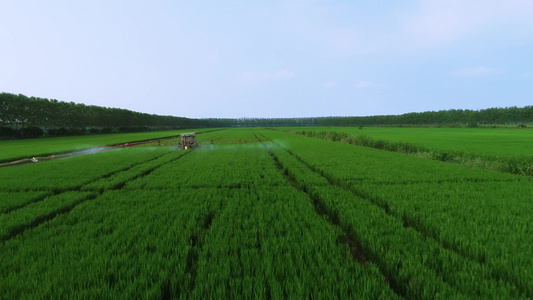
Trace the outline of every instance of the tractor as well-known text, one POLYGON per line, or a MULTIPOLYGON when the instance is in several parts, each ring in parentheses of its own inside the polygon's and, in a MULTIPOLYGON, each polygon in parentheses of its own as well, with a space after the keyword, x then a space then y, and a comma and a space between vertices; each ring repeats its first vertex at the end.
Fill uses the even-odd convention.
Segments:
POLYGON ((192 149, 198 147, 198 145, 195 138, 196 137, 196 133, 185 133, 180 135, 180 140, 178 144, 178 148, 181 149, 192 149))

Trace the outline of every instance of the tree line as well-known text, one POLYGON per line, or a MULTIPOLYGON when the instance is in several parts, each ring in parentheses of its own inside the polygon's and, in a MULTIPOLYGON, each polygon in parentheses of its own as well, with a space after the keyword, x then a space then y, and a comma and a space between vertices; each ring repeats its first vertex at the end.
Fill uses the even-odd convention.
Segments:
POLYGON ((499 108, 491 108, 479 110, 468 110, 456 109, 403 114, 399 115, 381 115, 367 116, 333 117, 297 118, 250 118, 228 119, 203 119, 207 127, 243 127, 247 126, 268 127, 274 127, 283 126, 288 127, 311 126, 458 126, 473 127, 485 124, 515 124, 524 126, 533 123, 533 106, 526 106, 522 108, 515 107, 499 108))
POLYGON ((136 112, 124 109, 112 108, 58 101, 54 99, 50 100, 36 97, 27 97, 21 94, 17 95, 8 93, 0 93, 0 137, 9 138, 31 138, 43 136, 56 136, 107 133, 128 132, 199 127, 203 124, 200 120, 181 117, 156 115, 136 112))
POLYGON ((275 118, 212 118, 196 119, 181 117, 156 115, 115 108, 110 108, 66 102, 6 93, 0 93, 0 138, 31 138, 45 136, 55 136, 144 131, 155 130, 189 128, 250 127, 289 127, 312 126, 466 126, 473 127, 483 124, 516 124, 522 126, 533 123, 533 106, 497 108, 491 108, 479 110, 468 110, 456 109, 403 114, 399 115, 385 115, 342 117, 275 118))

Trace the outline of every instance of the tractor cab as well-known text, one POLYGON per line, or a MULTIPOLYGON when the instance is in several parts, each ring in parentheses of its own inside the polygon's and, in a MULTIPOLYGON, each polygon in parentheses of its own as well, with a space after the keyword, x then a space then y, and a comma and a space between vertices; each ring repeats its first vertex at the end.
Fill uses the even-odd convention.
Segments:
POLYGON ((196 133, 185 133, 180 135, 180 140, 178 144, 178 148, 181 149, 190 149, 198 147, 198 145, 196 141, 196 133))

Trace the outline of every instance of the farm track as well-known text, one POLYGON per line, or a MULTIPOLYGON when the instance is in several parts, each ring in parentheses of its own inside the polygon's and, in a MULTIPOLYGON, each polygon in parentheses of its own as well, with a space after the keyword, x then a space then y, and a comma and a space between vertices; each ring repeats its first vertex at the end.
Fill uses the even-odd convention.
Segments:
MULTIPOLYGON (((446 241, 439 238, 437 232, 431 229, 405 214, 399 215, 392 212, 385 200, 371 196, 354 188, 341 183, 337 180, 326 174, 322 171, 304 161, 303 159, 293 152, 278 144, 276 145, 285 151, 311 171, 321 176, 327 180, 330 185, 338 187, 358 197, 368 201, 375 206, 382 210, 391 217, 401 221, 405 228, 410 228, 417 232, 425 239, 430 239, 435 241, 443 248, 482 266, 486 263, 485 257, 479 258, 454 244, 446 241)), ((518 279, 500 275, 505 274, 505 270, 492 269, 490 273, 490 277, 497 282, 502 281, 515 287, 523 294, 530 298, 533 296, 526 287, 517 284, 518 279)), ((425 182, 414 181, 413 184, 422 183, 440 183, 447 182, 451 183, 460 182, 470 182, 467 180, 437 180, 439 181, 425 182)), ((472 180, 471 182, 510 182, 508 180, 472 180)), ((441 278, 446 281, 440 270, 432 268, 437 274, 441 274, 441 278)), ((333 220, 337 217, 333 215, 333 220)), ((400 184, 408 184, 406 183, 397 183, 400 184)), ((317 199, 318 203, 321 200, 317 199)))
MULTIPOLYGON (((188 188, 197 189, 207 189, 212 188, 225 189, 232 190, 249 189, 253 187, 253 183, 247 183, 245 184, 237 184, 219 185, 215 186, 209 185, 196 185, 198 184, 189 185, 188 188)), ((169 191, 174 189, 171 188, 167 188, 169 189, 163 188, 163 189, 159 187, 143 187, 142 190, 153 191, 169 190, 169 191)), ((279 187, 280 185, 273 184, 272 187, 279 187)), ((137 188, 131 188, 134 189, 139 189, 137 188)))
POLYGON ((44 199, 54 195, 60 194, 58 193, 54 193, 51 195, 44 195, 35 199, 33 201, 25 203, 22 205, 18 206, 14 206, 5 210, 3 214, 7 214, 17 210, 25 207, 30 204, 39 202, 44 200, 44 199))
MULTIPOLYGON (((157 169, 166 165, 173 162, 174 161, 169 162, 164 162, 160 164, 146 170, 136 175, 125 181, 120 182, 109 188, 105 189, 95 189, 99 191, 114 190, 120 190, 126 185, 127 181, 132 181, 144 177, 148 175, 157 169)), ((109 178, 114 175, 122 172, 126 172, 132 169, 138 165, 134 165, 117 172, 113 172, 113 173, 109 175, 98 179, 91 182, 92 183, 105 178, 109 178)), ((142 163, 145 164, 160 158, 164 156, 171 155, 170 154, 165 154, 146 161, 142 163)), ((178 157, 174 160, 175 161, 192 152, 191 150, 178 157)), ((90 183, 83 185, 86 186, 90 184, 90 183)), ((86 190, 94 190, 89 188, 86 190)), ((83 189, 82 185, 81 189, 83 189)))
MULTIPOLYGON (((187 255, 186 274, 189 274, 191 279, 189 282, 188 291, 192 293, 196 288, 198 264, 206 239, 207 235, 209 234, 211 225, 215 217, 215 213, 211 211, 207 214, 206 218, 202 222, 202 227, 199 233, 191 235, 190 240, 191 249, 189 251, 187 255)), ((170 289, 166 289, 163 293, 163 298, 170 297, 165 299, 174 299, 177 295, 172 295, 172 291, 170 289)))
MULTIPOLYGON (((72 191, 79 191, 85 186, 102 179, 108 178, 118 173, 127 171, 131 169, 137 165, 131 165, 103 175, 100 177, 80 185, 68 188, 52 188, 54 189, 44 188, 26 189, 25 192, 29 192, 36 191, 34 192, 45 191, 52 191, 54 195, 58 195, 65 192, 72 191)), ((37 199, 22 206, 20 206, 9 211, 10 212, 14 210, 23 208, 29 204, 41 201, 50 196, 44 196, 37 199)), ((166 153, 152 158, 141 163, 148 163, 169 154, 166 153)))
MULTIPOLYGON (((511 182, 516 182, 519 180, 509 179, 505 179, 497 180, 493 179, 475 178, 446 179, 428 180, 417 180, 395 181, 387 181, 371 180, 367 180, 359 178, 353 178, 352 180, 362 183, 375 185, 400 186, 404 185, 404 186, 420 184, 433 184, 456 183, 488 183, 492 182, 495 183, 502 182, 500 183, 511 182)), ((317 169, 314 172, 321 175, 325 178, 327 178, 327 175, 323 175, 324 172, 317 169)), ((337 180, 332 178, 331 181, 337 182, 337 180)))
MULTIPOLYGON (((83 150, 62 153, 58 153, 49 155, 41 155, 34 158, 38 161, 48 161, 52 160, 61 159, 96 153, 112 150, 114 148, 106 146, 96 147, 83 150)), ((0 164, 0 168, 5 167, 21 166, 22 165, 36 163, 30 158, 24 158, 18 160, 8 161, 0 164)))
POLYGON ((10 229, 7 235, 0 240, 4 243, 15 237, 20 234, 27 230, 30 230, 44 223, 53 219, 58 215, 68 213, 74 209, 78 205, 84 202, 97 198, 101 194, 91 194, 70 205, 61 208, 53 211, 47 214, 39 216, 32 220, 28 223, 17 226, 10 229))
MULTIPOLYGON (((70 205, 65 206, 44 215, 38 216, 24 224, 12 228, 9 232, 1 241, 5 243, 7 241, 13 238, 27 230, 30 230, 44 223, 53 219, 58 215, 68 213, 80 204, 94 199, 101 195, 106 191, 113 190, 121 190, 127 182, 123 182, 107 189, 89 189, 85 191, 93 192, 92 194, 70 205)), ((132 165, 107 174, 80 186, 66 189, 54 190, 53 195, 49 195, 37 198, 36 201, 33 201, 23 206, 10 210, 9 213, 22 209, 27 206, 44 200, 49 197, 56 196, 69 192, 77 192, 83 189, 83 187, 94 182, 110 177, 121 172, 127 171, 135 167, 137 165, 132 165)), ((142 173, 134 176, 132 180, 146 176, 157 169, 172 162, 164 162, 163 164, 157 165, 142 173)), ((171 153, 167 153, 155 157, 141 163, 145 164, 167 155, 171 153)), ((174 161, 192 152, 191 150, 178 157, 174 161)))
MULTIPOLYGON (((166 136, 155 139, 152 138, 148 139, 134 140, 129 142, 113 143, 102 146, 97 146, 75 150, 70 150, 37 154, 33 155, 37 160, 39 162, 67 158, 84 155, 97 153, 112 150, 118 148, 123 148, 139 146, 159 142, 159 141, 172 140, 179 138, 179 135, 174 135, 170 136, 166 136)), ((0 160, 0 168, 4 167, 19 166, 33 163, 31 156, 29 157, 21 157, 17 158, 0 160)), ((224 129, 216 129, 214 130, 209 130, 197 132, 198 136, 200 134, 226 130, 224 129)))
MULTIPOLYGON (((162 137, 158 139, 151 139, 127 142, 124 143, 112 144, 104 146, 99 146, 87 148, 76 150, 70 150, 57 152, 47 153, 43 153, 35 155, 38 161, 47 161, 72 157, 84 155, 91 154, 112 150, 118 148, 122 148, 130 146, 147 144, 161 140, 173 139, 180 136, 168 136, 166 137, 162 137)), ((23 157, 19 158, 4 160, 0 160, 0 167, 20 166, 21 165, 34 163, 31 158, 26 158, 23 157)))
POLYGON ((262 144, 272 158, 278 170, 282 171, 287 181, 297 190, 306 194, 310 200, 317 214, 323 217, 332 225, 338 228, 340 228, 344 236, 344 242, 347 246, 350 252, 352 259, 362 265, 370 262, 376 265, 380 271, 386 283, 396 295, 403 298, 408 298, 399 287, 401 283, 396 281, 395 278, 386 273, 379 265, 379 264, 371 260, 367 254, 362 249, 362 248, 354 237, 340 225, 337 217, 331 214, 329 214, 323 203, 316 197, 312 195, 299 185, 295 179, 290 176, 287 172, 283 172, 285 168, 276 155, 263 143, 262 144))
MULTIPOLYGON (((232 133, 227 131, 226 130, 225 134, 223 134, 219 136, 212 139, 214 141, 212 142, 220 140, 225 137, 230 135, 232 133)), ((221 130, 217 130, 219 131, 223 131, 226 129, 219 129, 221 130)))
MULTIPOLYGON (((284 167, 275 155, 265 146, 270 155, 275 163, 277 169, 283 172, 284 175, 288 182, 296 189, 301 192, 305 193, 309 198, 314 207, 317 214, 327 219, 329 223, 336 227, 340 227, 339 222, 337 217, 328 213, 324 205, 320 202, 318 198, 310 194, 303 189, 297 182, 297 181, 284 171, 284 167)), ((348 245, 353 259, 360 263, 361 265, 365 264, 368 260, 367 256, 362 252, 361 248, 353 238, 348 233, 343 230, 343 232, 345 235, 346 242, 348 245)))

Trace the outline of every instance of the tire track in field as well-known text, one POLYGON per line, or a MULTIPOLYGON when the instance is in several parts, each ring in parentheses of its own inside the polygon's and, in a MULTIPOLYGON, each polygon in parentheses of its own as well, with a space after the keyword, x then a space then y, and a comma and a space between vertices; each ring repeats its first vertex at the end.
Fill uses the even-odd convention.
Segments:
POLYGON ((17 210, 25 207, 33 203, 39 202, 43 200, 48 197, 56 195, 57 194, 53 193, 51 194, 46 194, 42 196, 38 197, 37 197, 31 201, 25 203, 20 205, 15 205, 9 208, 5 209, 3 213, 0 214, 7 214, 17 210))
MULTIPOLYGON (((481 261, 474 256, 468 253, 463 254, 457 249, 455 249, 444 244, 435 233, 431 234, 427 229, 407 218, 407 216, 394 214, 385 200, 371 196, 361 191, 355 190, 340 183, 334 178, 326 174, 322 171, 304 161, 303 159, 288 149, 282 148, 283 149, 308 169, 326 179, 330 185, 339 187, 363 199, 367 200, 374 205, 385 211, 386 214, 396 219, 401 220, 406 228, 410 227, 426 238, 431 238, 437 241, 444 248, 454 252, 469 259, 474 260, 480 263, 485 263, 481 261)), ((411 184, 429 183, 431 182, 416 181, 408 183, 404 185, 411 184)), ((453 183, 458 181, 442 181, 438 183, 448 182, 453 183)), ((381 184, 378 182, 371 182, 371 184, 381 184)))
MULTIPOLYGON (((142 162, 128 166, 118 170, 111 172, 91 181, 70 189, 68 190, 80 190, 85 186, 89 185, 100 180, 112 177, 113 176, 122 172, 126 172, 142 164, 147 164, 151 162, 161 158, 165 156, 168 156, 172 154, 172 152, 168 153, 165 153, 152 158, 142 162)), ((165 162, 160 165, 156 165, 153 169, 160 167, 163 165, 170 163, 171 162, 165 162)), ((98 191, 114 190, 118 189, 114 187, 111 188, 99 190, 98 191)), ((177 159, 189 153, 184 153, 184 154, 176 158, 177 159)), ((92 189, 88 189, 86 190, 90 190, 92 189)))
POLYGON ((270 139, 263 135, 264 134, 258 133, 256 134, 256 131, 252 130, 251 129, 252 133, 258 142, 271 141, 270 139), (258 134, 262 137, 259 137, 257 134, 258 134))
MULTIPOLYGON (((373 185, 402 186, 422 184, 432 184, 455 183, 496 183, 519 182, 514 179, 501 179, 479 178, 458 178, 442 179, 430 180, 432 179, 424 180, 416 180, 394 181, 372 180, 367 180, 360 178, 352 178, 347 180, 359 181, 358 183, 372 184, 373 185)), ((322 171, 318 170, 317 168, 313 168, 314 172, 319 174, 324 177, 328 176, 322 171)), ((337 179, 331 178, 333 182, 337 183, 337 179)))
POLYGON ((187 255, 187 262, 185 270, 186 274, 190 274, 191 281, 189 283, 188 291, 194 291, 196 287, 198 264, 203 247, 206 240, 206 236, 209 234, 211 225, 215 216, 215 212, 209 211, 205 219, 201 223, 203 226, 197 234, 192 234, 190 239, 191 247, 187 255))
MULTIPOLYGON (((461 249, 456 245, 441 239, 435 231, 428 228, 413 218, 405 214, 399 215, 392 212, 385 200, 377 197, 373 197, 363 192, 353 189, 348 186, 341 184, 335 179, 313 166, 306 162, 300 157, 291 151, 278 144, 275 144, 281 149, 285 151, 310 170, 326 179, 330 185, 341 188, 348 192, 353 194, 358 197, 366 200, 370 203, 381 209, 391 217, 401 221, 405 228, 410 228, 419 233, 425 239, 431 239, 437 242, 439 246, 481 266, 485 265, 486 261, 485 255, 480 258, 469 252, 461 249)), ((497 282, 501 281, 513 286, 521 293, 532 299, 533 295, 529 290, 527 286, 522 286, 518 284, 519 280, 500 274, 506 274, 505 270, 491 268, 489 277, 497 282)), ((435 271, 438 275, 441 272, 435 269, 435 271)), ((448 181, 451 183, 458 181, 448 181)))
POLYGON ((369 262, 375 264, 383 277, 385 281, 392 291, 401 298, 408 298, 407 296, 400 287, 402 283, 397 281, 394 277, 389 276, 387 273, 383 272, 382 268, 376 263, 369 259, 369 255, 367 255, 354 237, 340 225, 338 218, 334 215, 328 213, 323 203, 316 197, 310 194, 298 184, 296 180, 290 176, 287 172, 283 172, 285 168, 276 155, 263 143, 262 144, 273 160, 277 169, 282 171, 288 182, 297 190, 306 194, 314 207, 317 214, 323 217, 332 225, 340 229, 344 235, 344 241, 348 247, 353 260, 362 265, 369 262))
MULTIPOLYGON (((82 187, 102 179, 108 178, 118 173, 127 171, 131 169, 140 164, 145 164, 160 158, 166 155, 170 155, 170 153, 166 153, 156 156, 145 161, 140 162, 137 164, 130 165, 108 173, 104 174, 97 178, 81 184, 74 186, 66 188, 42 188, 44 187, 38 188, 33 188, 18 190, 20 192, 33 192, 31 191, 37 192, 44 191, 51 192, 55 195, 70 191, 79 191, 82 187)), ((29 204, 43 200, 45 198, 38 200, 27 204, 29 204)), ((23 205, 19 209, 24 207, 23 205)))
MULTIPOLYGON (((109 188, 101 190, 103 191, 110 190, 121 190, 129 181, 133 181, 140 178, 147 176, 153 172, 154 171, 164 166, 174 162, 191 153, 192 153, 193 150, 189 150, 191 151, 186 152, 180 156, 176 157, 173 161, 164 162, 158 165, 156 165, 136 175, 131 178, 126 180, 127 181, 120 182, 109 188)), ((126 170, 121 172, 125 172, 132 169, 132 168, 136 166, 135 164, 134 166, 126 170)), ((158 157, 159 158, 163 156, 172 154, 173 153, 168 153, 158 157)), ((150 161, 143 162, 143 164, 147 163, 154 160, 148 160, 150 161)), ((121 173, 119 172, 118 172, 114 174, 116 174, 121 173)), ((92 189, 87 189, 90 190, 92 189)))
POLYGON ((82 203, 96 198, 102 194, 99 193, 92 193, 71 204, 72 205, 65 206, 58 209, 50 212, 46 214, 38 216, 32 220, 25 224, 21 224, 17 226, 12 227, 4 238, 1 239, 2 242, 6 242, 27 230, 30 230, 44 223, 53 219, 58 215, 68 213, 74 209, 78 205, 82 203))
MULTIPOLYGON (((210 139, 214 141, 213 142, 220 140, 225 137, 231 134, 231 132, 225 131, 227 132, 223 132, 220 136, 217 136, 213 138, 210 139)), ((221 130, 216 130, 219 131, 224 131, 227 129, 219 129, 221 130)))
MULTIPOLYGON (((87 190, 93 193, 81 199, 70 205, 64 206, 43 215, 37 216, 32 220, 25 224, 21 224, 20 226, 16 226, 11 230, 9 232, 7 236, 0 241, 5 242, 13 238, 27 230, 30 230, 44 223, 53 219, 58 215, 68 213, 80 204, 94 199, 101 195, 106 191, 111 190, 120 190, 126 183, 127 181, 108 189, 87 190)), ((90 182, 80 186, 61 190, 62 191, 54 191, 54 194, 43 198, 38 201, 34 201, 30 203, 40 202, 49 197, 57 196, 67 192, 78 192, 84 186, 103 178, 107 178, 117 173, 129 170, 136 166, 133 165, 120 170, 112 172, 90 182)), ((132 180, 146 176, 157 169, 163 166, 173 162, 183 157, 192 152, 192 150, 176 158, 175 160, 157 165, 142 173, 137 176, 132 180)), ((143 162, 144 164, 166 155, 170 155, 172 153, 167 153, 162 155, 161 155, 143 162)), ((16 210, 20 210, 28 205, 26 205, 16 210)))
MULTIPOLYGON (((47 188, 29 189, 24 191, 28 192, 29 191, 45 191, 52 192, 52 195, 44 195, 35 199, 34 201, 28 202, 23 205, 19 206, 6 210, 5 214, 21 209, 31 204, 39 202, 49 197, 58 195, 66 192, 73 191, 81 191, 82 187, 90 184, 99 180, 110 177, 121 172, 124 172, 130 170, 137 165, 131 165, 109 173, 105 174, 100 177, 83 184, 76 186, 68 188, 55 188, 51 189, 47 188)), ((151 162, 171 153, 165 153, 145 161, 142 164, 151 162)), ((99 192, 94 190, 92 191, 99 192)))
MULTIPOLYGON (((261 136, 263 141, 270 141, 272 140, 260 132, 257 132, 257 134, 259 134, 261 136)), ((254 137, 255 135, 257 139, 258 138, 258 140, 260 140, 262 139, 258 137, 257 137, 256 132, 257 131, 252 131, 254 135, 254 137)))
MULTIPOLYGON (((217 216, 215 213, 215 209, 208 209, 207 213, 202 215, 202 217, 197 219, 198 229, 197 231, 192 232, 188 238, 190 247, 185 258, 186 259, 185 274, 184 274, 187 279, 179 285, 184 289, 180 289, 176 286, 172 286, 172 278, 176 277, 176 269, 171 269, 168 279, 162 288, 162 299, 175 299, 179 297, 192 298, 196 289, 198 274, 198 264, 204 246, 210 233, 212 223, 217 216)), ((224 205, 222 204, 216 209, 220 212, 224 210, 224 205)))

